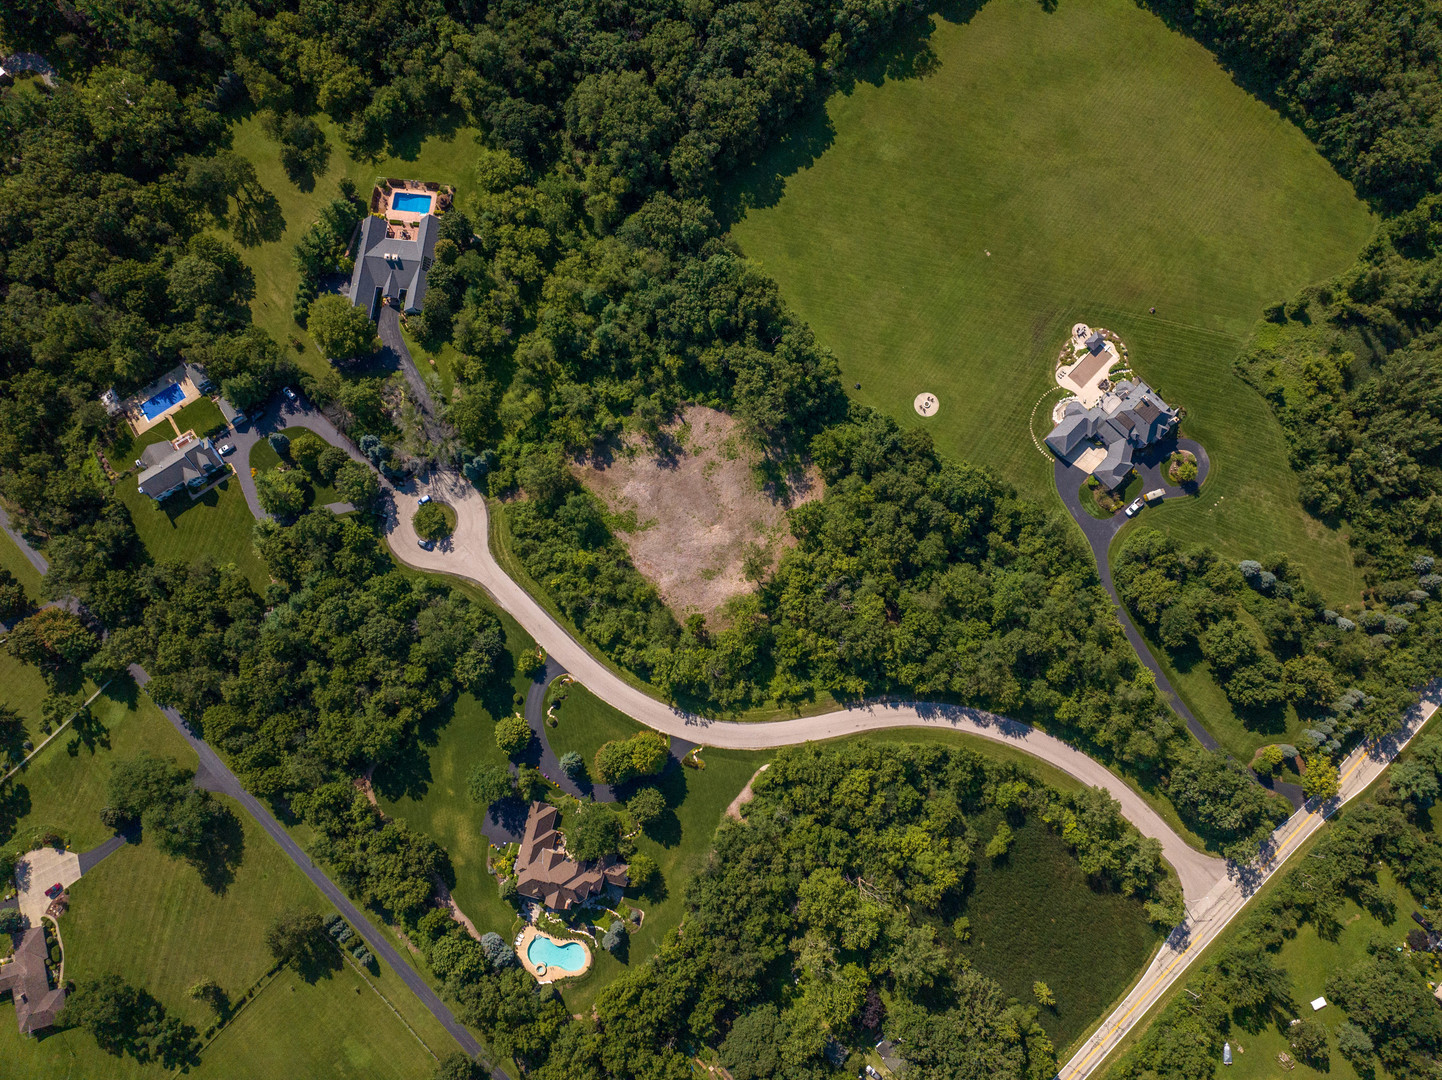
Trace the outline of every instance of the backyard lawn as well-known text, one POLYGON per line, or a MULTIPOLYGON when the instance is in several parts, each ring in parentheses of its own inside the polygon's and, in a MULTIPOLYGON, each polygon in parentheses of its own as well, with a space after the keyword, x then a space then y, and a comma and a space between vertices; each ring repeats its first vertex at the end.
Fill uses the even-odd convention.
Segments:
POLYGON ((300 277, 291 260, 295 242, 319 216, 320 208, 337 196, 337 182, 345 175, 352 179, 361 197, 368 199, 376 177, 388 176, 456 185, 456 205, 465 210, 475 189, 475 168, 480 146, 474 129, 459 127, 425 137, 400 157, 384 156, 374 161, 359 162, 348 156, 335 124, 324 114, 313 117, 324 130, 331 149, 329 170, 319 175, 312 191, 302 191, 286 177, 279 160, 279 146, 262 132, 259 121, 253 116, 233 126, 233 149, 249 158, 255 167, 260 185, 276 198, 275 214, 280 226, 277 238, 241 248, 242 257, 255 274, 257 294, 251 306, 255 323, 265 329, 281 346, 286 357, 317 376, 329 367, 308 336, 292 319, 292 301, 300 277))
POLYGON ((232 477, 223 481, 195 500, 183 491, 158 504, 140 492, 130 478, 123 478, 116 486, 117 496, 128 508, 138 534, 156 561, 174 560, 193 563, 208 556, 218 565, 234 564, 261 594, 269 581, 269 573, 253 546, 251 537, 255 522, 236 478, 232 477))
MULTIPOLYGON (((323 506, 344 501, 332 486, 312 481, 305 470, 293 465, 306 492, 306 507, 323 506)), ((248 466, 260 472, 268 471, 280 464, 280 457, 266 439, 262 439, 252 446, 248 466)), ((303 434, 315 434, 305 427, 297 426, 284 429, 280 434, 292 440, 303 434)), ((245 463, 239 463, 236 468, 243 467, 245 463)))
POLYGON ((185 406, 172 416, 178 430, 182 433, 193 430, 198 436, 203 437, 217 428, 227 425, 217 405, 207 397, 201 397, 185 406))
POLYGON ((31 603, 38 603, 41 598, 40 591, 41 575, 7 533, 0 532, 0 568, 7 570, 22 584, 31 603))
POLYGON ((1327 595, 1342 601, 1361 590, 1344 539, 1302 513, 1280 428, 1262 399, 1234 374, 1231 365, 1266 305, 1346 267, 1373 231, 1373 218, 1299 131, 1236 85, 1207 52, 1128 0, 1049 5, 1023 0, 990 0, 963 25, 934 17, 933 62, 924 76, 865 82, 838 96, 734 185, 734 239, 778 281, 784 296, 839 359, 848 393, 909 426, 924 426, 949 454, 992 467, 1034 497, 1050 495, 1052 463, 1027 434, 1033 405, 1053 387, 1053 361, 1073 321, 1111 328, 1127 342, 1138 373, 1187 414, 1182 430, 1208 447, 1213 469, 1200 500, 1170 502, 1149 520, 1187 540, 1206 538, 1231 556, 1285 549, 1327 595), (911 408, 920 391, 937 393, 940 412, 925 422, 911 408))

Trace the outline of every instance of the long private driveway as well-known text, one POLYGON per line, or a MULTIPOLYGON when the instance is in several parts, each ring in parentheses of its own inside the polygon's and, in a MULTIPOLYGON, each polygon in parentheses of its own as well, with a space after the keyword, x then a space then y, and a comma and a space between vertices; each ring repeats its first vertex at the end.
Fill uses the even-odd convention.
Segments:
MULTIPOLYGON (((1153 674, 1158 686, 1171 700, 1173 707, 1199 742, 1209 750, 1218 750, 1218 742, 1193 714, 1171 684, 1116 592, 1109 560, 1109 548, 1116 535, 1129 520, 1122 512, 1100 519, 1092 516, 1081 503, 1081 490, 1087 475, 1057 458, 1054 462, 1054 478, 1057 489, 1071 516, 1083 533, 1092 551, 1102 585, 1110 596, 1126 637, 1141 661, 1153 674)), ((1165 490, 1164 500, 1196 497, 1210 470, 1209 457, 1201 444, 1189 439, 1168 439, 1151 448, 1136 463, 1145 491, 1165 490), (1169 483, 1162 469, 1172 452, 1178 449, 1189 451, 1197 457, 1198 475, 1196 481, 1180 486, 1169 483)), ((1258 782, 1289 799, 1295 808, 1300 808, 1304 801, 1301 786, 1258 776, 1258 782)), ((1148 511, 1141 511, 1143 521, 1148 511)))

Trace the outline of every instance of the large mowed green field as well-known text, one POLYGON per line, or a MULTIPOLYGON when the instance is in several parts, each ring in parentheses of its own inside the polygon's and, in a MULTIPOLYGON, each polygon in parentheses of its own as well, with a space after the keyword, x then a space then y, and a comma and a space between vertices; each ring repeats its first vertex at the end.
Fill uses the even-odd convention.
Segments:
POLYGON ((1127 0, 1066 1, 1051 11, 1031 0, 991 0, 963 24, 935 18, 921 75, 861 83, 841 94, 735 184, 734 239, 777 280, 786 299, 840 360, 848 392, 909 426, 925 424, 943 451, 994 469, 1035 497, 1051 494, 1051 460, 1028 435, 1034 405, 1037 435, 1049 429, 1053 363, 1073 322, 1113 329, 1124 339, 1139 373, 1188 414, 1183 429, 1210 450, 1213 472, 1200 499, 1154 516, 1153 524, 1236 553, 1287 550, 1328 594, 1355 595, 1361 586, 1342 537, 1303 515, 1280 429, 1261 398, 1234 375, 1231 365, 1265 305, 1344 268, 1371 235, 1374 219, 1298 130, 1233 83, 1208 52, 1127 0), (922 390, 940 397, 939 413, 923 422, 911 405, 922 390))

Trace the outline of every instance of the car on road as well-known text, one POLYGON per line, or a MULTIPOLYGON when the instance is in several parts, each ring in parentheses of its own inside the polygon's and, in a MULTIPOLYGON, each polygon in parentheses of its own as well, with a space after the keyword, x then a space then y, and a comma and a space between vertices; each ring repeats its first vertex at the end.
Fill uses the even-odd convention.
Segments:
POLYGON ((53 899, 57 898, 64 890, 64 886, 58 882, 45 890, 45 894, 48 898, 53 899))
POLYGON ((424 505, 432 501, 432 497, 428 495, 422 495, 419 500, 418 505, 424 505))
POLYGON ((218 448, 218 452, 222 457, 227 456, 233 453, 235 448, 232 444, 224 444, 218 448))
POLYGON ((288 401, 293 403, 297 401, 298 397, 295 391, 290 386, 284 386, 282 389, 282 393, 288 401))
POLYGON ((1125 508, 1125 513, 1128 518, 1133 517, 1143 509, 1146 504, 1141 497, 1137 498, 1125 508))
POLYGON ((418 542, 419 547, 425 550, 430 551, 434 549, 434 541, 427 539, 420 539, 418 542))

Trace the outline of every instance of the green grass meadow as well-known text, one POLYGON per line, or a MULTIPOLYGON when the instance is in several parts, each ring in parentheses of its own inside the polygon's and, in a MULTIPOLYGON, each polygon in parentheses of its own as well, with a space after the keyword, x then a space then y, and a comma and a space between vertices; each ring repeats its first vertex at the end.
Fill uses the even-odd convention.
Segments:
POLYGON ((1233 374, 1232 363, 1266 305, 1345 267, 1373 232, 1373 218, 1297 129, 1233 83, 1208 52, 1127 0, 1041 5, 1028 0, 991 0, 962 23, 935 17, 919 76, 860 82, 837 96, 734 185, 734 239, 778 281, 785 297, 839 358, 849 393, 910 426, 925 425, 945 452, 993 468, 1035 497, 1051 492, 1051 462, 1027 434, 1034 411, 1039 436, 1049 427, 1054 361, 1073 321, 1114 329, 1127 343, 1138 373, 1188 413, 1183 430, 1209 449, 1213 472, 1199 501, 1166 505, 1150 522, 1187 540, 1205 538, 1230 553, 1287 550, 1329 596, 1354 596, 1361 585, 1341 537, 1302 514, 1279 426, 1260 397, 1233 374), (915 415, 911 400, 922 390, 937 393, 941 409, 928 421, 915 415))
POLYGON ((32 603, 38 603, 41 598, 41 575, 8 534, 0 532, 0 568, 7 570, 17 579, 24 588, 28 597, 32 603))
POLYGON ((315 375, 327 369, 326 361, 292 317, 293 296, 300 277, 292 262, 293 247, 302 233, 318 219, 320 208, 337 196, 337 183, 344 175, 354 182, 361 197, 368 200, 375 178, 385 176, 453 184, 457 190, 456 204, 464 209, 475 190, 475 167, 480 145, 477 132, 467 127, 450 128, 423 138, 397 156, 383 155, 373 161, 357 161, 349 156, 334 123, 324 115, 314 117, 324 129, 331 148, 329 166, 309 191, 302 190, 286 176, 279 159, 279 145, 265 135, 257 118, 251 116, 232 128, 232 146, 254 163, 260 185, 276 199, 273 215, 278 215, 278 238, 241 247, 242 257, 255 274, 256 295, 251 305, 254 322, 269 332, 282 347, 286 356, 315 375), (303 348, 297 349, 291 339, 298 340, 303 348))

